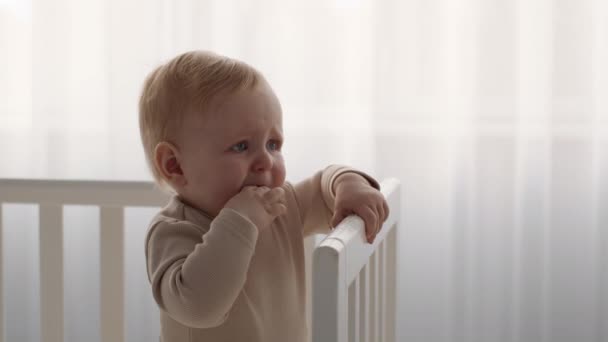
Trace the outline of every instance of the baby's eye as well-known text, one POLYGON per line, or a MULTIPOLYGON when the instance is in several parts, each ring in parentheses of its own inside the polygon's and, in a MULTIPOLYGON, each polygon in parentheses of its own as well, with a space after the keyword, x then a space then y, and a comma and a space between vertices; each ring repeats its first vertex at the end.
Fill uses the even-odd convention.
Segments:
POLYGON ((241 152, 247 149, 247 143, 245 142, 240 142, 238 143, 232 147, 232 150, 236 152, 241 152))
POLYGON ((268 146, 270 150, 280 150, 281 146, 280 142, 275 140, 272 140, 268 142, 268 146))

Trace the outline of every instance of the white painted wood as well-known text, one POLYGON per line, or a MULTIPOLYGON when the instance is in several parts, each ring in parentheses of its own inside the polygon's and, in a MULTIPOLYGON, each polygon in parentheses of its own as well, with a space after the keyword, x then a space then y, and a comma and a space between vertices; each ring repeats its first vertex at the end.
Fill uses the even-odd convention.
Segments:
MULTIPOLYGON (((311 235, 304 239, 305 264, 306 280, 306 301, 307 323, 307 331, 312 331, 312 275, 312 258, 316 239, 315 235, 311 235)), ((308 341, 312 342, 312 334, 308 334, 308 341)))
POLYGON ((149 206, 153 207, 166 205, 169 196, 158 189, 150 182, 91 181, 46 180, 0 179, 0 202, 11 203, 38 203, 43 204, 47 203, 67 205, 95 205, 103 207, 149 206))
POLYGON ((359 340, 358 329, 359 331, 359 319, 359 302, 358 298, 359 294, 359 276, 350 285, 348 291, 348 342, 358 342, 359 340))
POLYGON ((354 284, 355 284, 354 292, 355 298, 353 299, 353 303, 355 303, 355 313, 353 319, 355 323, 354 324, 354 342, 360 342, 361 338, 360 333, 359 335, 360 327, 360 314, 361 310, 360 303, 360 279, 361 278, 357 277, 354 284))
POLYGON ((0 342, 4 342, 4 306, 3 299, 4 295, 3 270, 3 253, 4 249, 3 244, 3 219, 2 204, 0 201, 0 342))
MULTIPOLYGON (((0 179, 0 203, 31 203, 40 205, 40 309, 41 334, 43 342, 58 342, 64 340, 63 247, 63 205, 94 205, 100 207, 100 266, 101 278, 100 309, 102 341, 121 342, 124 338, 124 254, 123 250, 124 216, 124 207, 164 206, 170 196, 157 189, 152 182, 69 181, 65 180, 28 180, 0 179)), ((0 319, 5 307, 0 297, 0 319)), ((2 342, 4 329, 0 329, 0 342, 2 342)), ((0 295, 2 285, 0 272, 0 295)))
POLYGON ((40 277, 40 309, 41 337, 43 342, 64 342, 64 307, 63 278, 64 274, 63 259, 63 208, 61 205, 49 204, 39 206, 39 237, 40 277))
POLYGON ((378 306, 377 295, 378 291, 377 282, 377 272, 376 255, 375 253, 371 255, 369 262, 370 272, 370 308, 369 306, 370 314, 370 332, 369 336, 370 341, 377 342, 377 310, 378 306))
MULTIPOLYGON (((362 219, 357 216, 353 215, 347 217, 323 240, 336 239, 342 244, 348 260, 345 280, 349 283, 353 281, 367 262, 373 252, 381 242, 385 240, 390 230, 394 229, 399 213, 399 182, 393 178, 382 182, 382 192, 385 196, 390 207, 390 213, 381 230, 377 235, 373 244, 367 243, 364 233, 364 223, 362 219)), ((322 241, 319 247, 324 243, 322 241)))
POLYGON ((361 276, 360 285, 360 304, 361 308, 360 315, 360 328, 359 335, 362 342, 370 342, 369 335, 370 328, 369 325, 369 309, 370 305, 369 292, 369 271, 366 265, 361 271, 360 278, 361 276))
POLYGON ((337 252, 340 247, 339 242, 335 240, 324 241, 324 245, 316 248, 313 257, 313 307, 312 336, 314 342, 327 341, 346 342, 347 332, 346 315, 347 317, 346 296, 347 290, 344 286, 345 255, 337 252))
MULTIPOLYGON (((0 180, 0 203, 32 203, 40 205, 40 227, 41 333, 44 342, 58 342, 64 339, 63 252, 63 205, 94 205, 100 207, 101 319, 101 329, 102 341, 120 342, 124 341, 124 207, 163 206, 170 197, 157 190, 151 182, 126 182, 39 180, 0 180)), ((379 321, 376 310, 383 310, 382 323, 386 318, 387 334, 394 342, 395 283, 396 232, 399 207, 399 181, 390 178, 380 184, 391 209, 391 213, 372 245, 365 241, 363 221, 357 216, 348 216, 315 250, 307 268, 313 270, 308 294, 312 301, 312 341, 376 341, 377 337, 370 336, 374 320, 379 321), (386 239, 389 247, 382 272, 374 262, 369 266, 370 257, 386 239), (384 300, 379 300, 378 294, 369 291, 378 287, 378 275, 387 279, 387 292, 384 300), (349 339, 349 315, 351 320, 353 336, 349 339), (354 313, 348 314, 349 301, 353 303, 354 313), (348 289, 354 281, 350 296, 348 289), (378 303, 377 309, 371 304, 378 303), (388 307, 381 306, 384 301, 388 307)), ((315 241, 311 238, 305 241, 306 259, 310 260, 315 241)), ((2 275, 0 273, 0 294, 2 294, 2 275)), ((3 316, 3 305, 0 305, 0 320, 3 316)), ((0 247, 2 242, 2 231, 0 222, 0 247)), ((0 342, 4 333, 3 328, 0 332, 0 342)), ((0 254, 0 272, 2 258, 0 254)))
MULTIPOLYGON (((349 288, 361 273, 365 279, 363 284, 360 282, 365 291, 365 298, 360 305, 364 306, 365 316, 360 324, 360 330, 369 335, 364 340, 379 342, 380 334, 380 327, 384 326, 384 314, 379 314, 386 309, 381 303, 395 300, 395 296, 387 298, 383 301, 380 289, 381 282, 379 276, 385 276, 389 273, 396 273, 395 268, 381 272, 379 246, 389 237, 396 238, 390 232, 396 230, 399 213, 399 182, 395 179, 389 179, 381 183, 381 190, 387 200, 390 210, 390 215, 377 235, 373 244, 368 244, 365 238, 363 221, 359 217, 352 215, 343 220, 319 245, 314 251, 313 262, 313 342, 330 341, 344 341, 349 330, 348 318, 353 316, 348 313, 349 305, 348 300, 353 300, 356 296, 349 296, 349 288), (383 322, 379 322, 382 315, 383 322)), ((382 336, 389 335, 394 336, 394 330, 391 334, 383 332, 382 336)), ((396 261, 387 264, 392 267, 396 266, 396 261)), ((388 324, 393 330, 395 325, 388 324)), ((391 281, 397 280, 393 275, 391 281)), ((386 264, 384 260, 382 267, 386 264)), ((395 257, 396 253, 390 256, 395 257)))
POLYGON ((380 300, 379 321, 379 341, 382 342, 386 341, 385 331, 386 333, 386 318, 385 314, 386 310, 386 249, 386 240, 380 244, 378 252, 379 254, 379 286, 380 294, 379 292, 380 300))
POLYGON ((397 292, 397 277, 396 273, 397 267, 397 246, 398 236, 397 238, 398 230, 396 229, 391 229, 388 237, 386 241, 386 263, 385 263, 387 272, 385 277, 386 282, 385 286, 386 296, 385 319, 386 323, 386 342, 396 342, 396 314, 397 292))
POLYGON ((120 207, 102 207, 100 210, 100 283, 100 305, 101 331, 101 342, 120 342, 124 341, 124 208, 120 207))

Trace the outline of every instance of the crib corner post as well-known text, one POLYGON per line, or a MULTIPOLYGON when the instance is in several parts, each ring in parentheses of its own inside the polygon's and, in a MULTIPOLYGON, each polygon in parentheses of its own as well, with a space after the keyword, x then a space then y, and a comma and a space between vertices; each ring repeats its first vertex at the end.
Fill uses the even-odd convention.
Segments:
POLYGON ((316 248, 313 257, 313 267, 316 271, 313 275, 313 283, 312 342, 328 341, 346 342, 347 323, 348 312, 345 285, 346 258, 345 254, 338 252, 344 247, 339 241, 326 239, 321 247, 316 248))

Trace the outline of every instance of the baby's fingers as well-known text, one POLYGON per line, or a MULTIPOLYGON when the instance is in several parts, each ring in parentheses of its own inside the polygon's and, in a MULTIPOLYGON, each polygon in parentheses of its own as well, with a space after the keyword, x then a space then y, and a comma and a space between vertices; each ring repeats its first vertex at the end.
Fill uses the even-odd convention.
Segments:
POLYGON ((335 212, 331 220, 330 225, 333 228, 340 224, 341 221, 348 216, 352 214, 352 212, 351 211, 342 209, 335 212))
POLYGON ((271 202, 283 201, 285 196, 285 192, 283 188, 279 187, 275 187, 277 188, 273 188, 264 194, 264 199, 267 201, 273 203, 271 202))
POLYGON ((365 229, 367 241, 370 243, 372 243, 378 231, 378 216, 370 207, 366 207, 360 211, 359 215, 365 223, 365 229))
POLYGON ((287 209, 285 204, 281 202, 276 202, 278 203, 273 203, 266 206, 266 209, 269 215, 274 216, 274 217, 282 215, 286 213, 287 209))
POLYGON ((376 212, 378 215, 378 225, 381 226, 385 220, 386 218, 384 208, 381 204, 376 206, 376 212))

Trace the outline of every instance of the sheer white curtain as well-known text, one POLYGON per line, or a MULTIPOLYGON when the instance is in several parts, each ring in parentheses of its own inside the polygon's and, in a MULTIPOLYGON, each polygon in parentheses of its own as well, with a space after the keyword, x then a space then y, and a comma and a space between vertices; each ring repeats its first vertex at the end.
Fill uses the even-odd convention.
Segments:
MULTIPOLYGON (((0 177, 29 177, 118 179, 149 179, 142 156, 137 128, 136 102, 143 77, 157 64, 186 49, 209 49, 247 61, 266 74, 284 105, 288 178, 295 181, 330 163, 344 163, 366 170, 380 178, 395 176, 403 182, 405 225, 400 233, 398 341, 594 341, 608 338, 605 321, 608 316, 608 232, 608 91, 608 4, 599 0, 426 0, 196 1, 90 0, 18 1, 0 0, 0 143, 3 155, 0 177)), ((151 307, 138 254, 132 257, 132 303, 128 310, 128 341, 141 341, 155 335, 142 328, 155 324, 153 315, 144 313, 151 307)), ((36 266, 22 231, 12 231, 4 237, 13 247, 2 252, 18 255, 25 270, 36 266)), ((33 324, 7 324, 8 334, 36 340, 33 324)), ((86 329, 74 323, 65 332, 74 342, 86 335, 86 329)), ((35 317, 35 303, 27 311, 12 303, 17 313, 6 320, 35 317)), ((88 237, 74 229, 68 239, 79 247, 88 237)), ((70 260, 73 280, 89 267, 70 260)), ((71 303, 65 308, 76 317, 84 309, 71 303)), ((9 286, 6 295, 25 296, 9 286)), ((142 247, 134 241, 135 254, 142 247)))

